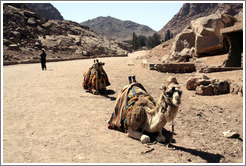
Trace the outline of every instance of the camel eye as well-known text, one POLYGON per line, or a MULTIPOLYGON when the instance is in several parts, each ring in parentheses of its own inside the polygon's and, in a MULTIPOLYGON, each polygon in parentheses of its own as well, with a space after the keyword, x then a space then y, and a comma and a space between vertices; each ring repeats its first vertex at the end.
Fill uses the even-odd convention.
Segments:
POLYGON ((166 92, 167 96, 170 97, 172 96, 172 92, 166 92))

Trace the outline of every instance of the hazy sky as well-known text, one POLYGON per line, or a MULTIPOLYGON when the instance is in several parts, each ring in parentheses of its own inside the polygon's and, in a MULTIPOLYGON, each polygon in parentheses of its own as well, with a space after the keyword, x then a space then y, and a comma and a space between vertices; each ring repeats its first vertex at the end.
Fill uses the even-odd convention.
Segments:
POLYGON ((149 1, 131 2, 129 1, 125 2, 115 1, 95 2, 89 1, 85 2, 81 2, 73 1, 75 2, 68 1, 64 1, 66 2, 60 1, 62 2, 53 2, 52 5, 57 8, 63 17, 67 20, 71 20, 80 23, 89 20, 93 19, 100 16, 110 16, 124 21, 129 20, 135 22, 139 24, 147 25, 154 30, 158 31, 170 20, 171 20, 174 15, 178 13, 183 3, 173 2, 149 1))

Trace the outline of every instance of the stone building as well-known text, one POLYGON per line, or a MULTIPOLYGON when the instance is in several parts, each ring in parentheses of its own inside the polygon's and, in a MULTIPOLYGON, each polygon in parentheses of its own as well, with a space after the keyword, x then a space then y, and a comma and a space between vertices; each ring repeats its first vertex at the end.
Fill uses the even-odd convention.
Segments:
MULTIPOLYGON (((227 59, 224 61, 223 66, 226 67, 243 67, 243 16, 238 15, 240 16, 237 18, 237 22, 232 26, 221 29, 220 33, 222 34, 225 39, 227 39, 228 46, 228 49, 229 51, 227 59)), ((226 46, 227 44, 223 44, 226 46)))

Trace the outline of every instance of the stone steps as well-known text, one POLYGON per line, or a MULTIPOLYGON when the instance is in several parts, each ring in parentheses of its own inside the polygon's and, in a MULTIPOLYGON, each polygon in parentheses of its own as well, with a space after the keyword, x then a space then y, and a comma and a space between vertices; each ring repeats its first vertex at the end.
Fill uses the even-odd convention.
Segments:
POLYGON ((156 70, 161 72, 176 73, 189 73, 197 71, 200 73, 204 73, 219 72, 237 70, 243 70, 243 68, 241 67, 202 67, 198 69, 198 67, 193 63, 171 63, 161 64, 149 63, 146 61, 142 61, 142 67, 152 70, 156 70))

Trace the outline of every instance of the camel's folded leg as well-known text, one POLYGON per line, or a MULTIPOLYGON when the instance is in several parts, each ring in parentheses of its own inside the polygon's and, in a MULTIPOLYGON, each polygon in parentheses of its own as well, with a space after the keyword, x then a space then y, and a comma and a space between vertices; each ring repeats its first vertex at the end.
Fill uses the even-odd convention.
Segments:
POLYGON ((162 129, 158 134, 158 136, 156 138, 157 142, 164 143, 165 143, 165 136, 162 135, 162 129))
POLYGON ((147 143, 151 142, 150 137, 141 133, 130 128, 128 128, 128 136, 139 140, 143 143, 147 143))

